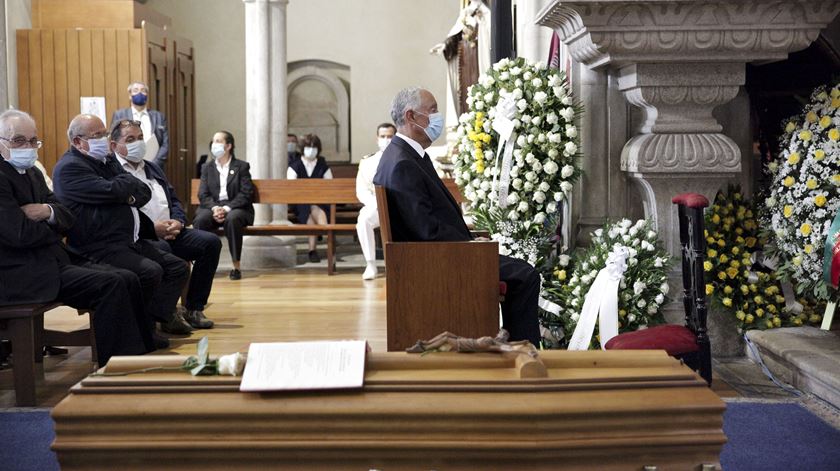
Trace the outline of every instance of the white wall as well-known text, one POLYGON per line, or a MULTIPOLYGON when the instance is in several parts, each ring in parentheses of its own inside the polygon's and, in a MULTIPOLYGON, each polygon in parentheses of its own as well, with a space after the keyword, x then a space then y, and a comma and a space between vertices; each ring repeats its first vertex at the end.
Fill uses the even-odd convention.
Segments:
MULTIPOLYGON (((389 103, 399 89, 413 84, 428 88, 437 98, 441 107, 445 104, 445 63, 442 57, 429 54, 429 49, 443 40, 457 17, 459 0, 361 0, 347 1, 325 0, 290 0, 287 7, 288 61, 311 60, 331 60, 350 67, 351 154, 353 162, 376 149, 375 126, 383 121, 389 121, 389 103)), ((177 33, 192 40, 195 46, 197 134, 199 150, 203 151, 214 130, 225 127, 237 137, 238 155, 245 155, 245 118, 244 3, 240 0, 148 0, 147 5, 172 18, 173 28, 177 33)))
POLYGON ((17 108, 18 106, 17 79, 16 29, 31 29, 31 7, 30 0, 5 0, 5 6, 6 48, 7 68, 6 75, 8 86, 8 104, 17 108))

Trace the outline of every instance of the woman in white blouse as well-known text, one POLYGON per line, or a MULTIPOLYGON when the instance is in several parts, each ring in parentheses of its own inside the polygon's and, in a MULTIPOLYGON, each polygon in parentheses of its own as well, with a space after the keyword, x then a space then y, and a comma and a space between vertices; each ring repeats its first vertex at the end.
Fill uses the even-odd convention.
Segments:
MULTIPOLYGON (((287 171, 287 179, 317 178, 332 179, 333 177, 325 158, 321 156, 322 145, 318 136, 314 134, 307 134, 302 140, 303 153, 300 159, 290 164, 287 171)), ((292 205, 298 221, 303 224, 327 224, 327 217, 328 207, 311 204, 292 205)), ((310 236, 308 257, 310 262, 316 263, 321 260, 316 250, 316 236, 310 236)))

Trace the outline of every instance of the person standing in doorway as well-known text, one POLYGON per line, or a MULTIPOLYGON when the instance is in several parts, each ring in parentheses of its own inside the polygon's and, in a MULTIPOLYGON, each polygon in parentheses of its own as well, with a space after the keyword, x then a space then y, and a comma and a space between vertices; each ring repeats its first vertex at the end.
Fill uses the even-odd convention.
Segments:
POLYGON ((169 137, 166 118, 159 111, 148 109, 148 87, 142 82, 132 82, 127 89, 132 106, 115 111, 111 119, 111 124, 123 120, 132 120, 140 122, 146 145, 146 152, 143 159, 153 162, 165 171, 165 165, 167 161, 169 148, 169 137))

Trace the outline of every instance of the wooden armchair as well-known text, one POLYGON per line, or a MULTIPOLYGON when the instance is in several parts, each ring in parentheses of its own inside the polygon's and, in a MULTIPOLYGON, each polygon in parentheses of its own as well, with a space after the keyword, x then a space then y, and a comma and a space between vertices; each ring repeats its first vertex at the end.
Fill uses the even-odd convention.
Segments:
POLYGON ((439 242, 394 242, 391 232, 386 189, 376 185, 376 195, 380 220, 380 229, 385 252, 387 304, 387 351, 399 351, 411 347, 419 340, 429 339, 445 331, 466 337, 495 336, 499 329, 499 288, 498 243, 489 241, 439 242))
POLYGON ((704 232, 704 208, 710 204, 702 194, 685 193, 675 196, 671 201, 678 206, 680 238, 682 257, 682 276, 684 292, 685 325, 663 325, 644 330, 618 335, 606 343, 605 349, 659 349, 666 350, 668 354, 682 360, 690 367, 696 371, 711 385, 712 375, 710 343, 706 327, 707 312, 703 263, 706 251, 704 232))

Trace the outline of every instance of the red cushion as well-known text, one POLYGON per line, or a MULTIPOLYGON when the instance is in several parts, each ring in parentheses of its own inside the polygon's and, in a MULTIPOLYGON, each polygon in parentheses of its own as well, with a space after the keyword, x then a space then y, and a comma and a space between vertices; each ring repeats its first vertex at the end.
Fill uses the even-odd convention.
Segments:
POLYGON ((672 204, 679 204, 684 205, 688 207, 695 208, 704 208, 709 206, 709 202, 707 198, 701 194, 693 193, 683 193, 672 197, 672 204))
POLYGON ((507 286, 506 282, 502 281, 499 281, 499 292, 500 296, 505 296, 507 291, 507 286))
POLYGON ((610 339, 605 345, 605 349, 626 350, 642 350, 651 349, 664 350, 672 356, 698 351, 699 347, 694 334, 686 326, 667 324, 633 332, 621 334, 610 339))

